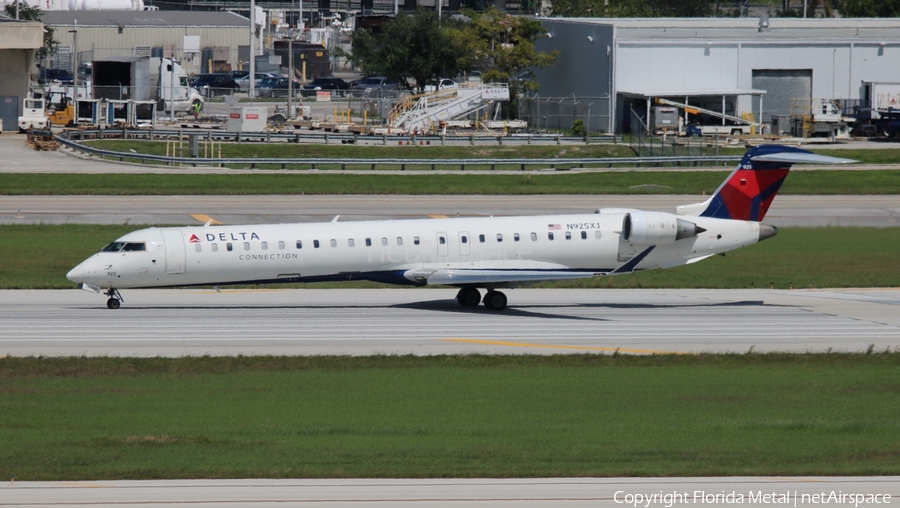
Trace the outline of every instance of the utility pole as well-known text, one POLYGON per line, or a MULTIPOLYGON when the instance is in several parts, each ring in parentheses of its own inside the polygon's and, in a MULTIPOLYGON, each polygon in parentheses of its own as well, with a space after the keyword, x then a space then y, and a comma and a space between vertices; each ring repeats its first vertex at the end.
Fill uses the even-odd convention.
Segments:
POLYGON ((288 87, 288 99, 287 110, 288 120, 293 118, 292 100, 293 94, 293 85, 292 87, 294 73, 293 58, 293 48, 292 46, 294 33, 293 29, 288 31, 289 37, 288 80, 289 78, 288 87))
MULTIPOLYGON (((74 21, 74 29, 69 32, 73 34, 74 69, 73 78, 73 101, 77 101, 78 96, 78 70, 79 64, 78 60, 77 37, 77 18, 74 21)), ((77 109, 77 102, 76 103, 76 111, 77 109)), ((18 0, 17 5, 18 7, 18 0)))
POLYGON ((251 0, 250 5, 250 57, 249 80, 249 89, 248 87, 251 105, 255 94, 255 15, 255 0, 251 0))

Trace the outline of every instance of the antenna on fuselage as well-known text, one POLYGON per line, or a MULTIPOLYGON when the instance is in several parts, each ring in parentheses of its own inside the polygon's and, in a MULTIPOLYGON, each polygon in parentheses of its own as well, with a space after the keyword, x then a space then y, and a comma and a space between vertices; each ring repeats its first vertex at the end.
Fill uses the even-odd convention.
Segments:
POLYGON ((336 215, 332 221, 331 221, 332 223, 337 222, 340 216, 340 214, 336 215))

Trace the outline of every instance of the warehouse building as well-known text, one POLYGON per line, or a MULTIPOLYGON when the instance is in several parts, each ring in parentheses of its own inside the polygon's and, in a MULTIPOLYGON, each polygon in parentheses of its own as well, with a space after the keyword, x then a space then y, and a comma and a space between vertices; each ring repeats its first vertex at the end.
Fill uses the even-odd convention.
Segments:
MULTIPOLYGON (((232 12, 156 11, 47 11, 41 17, 46 25, 55 29, 61 47, 52 60, 44 65, 49 68, 63 68, 74 72, 74 51, 79 53, 78 62, 88 62, 109 57, 138 56, 175 57, 189 74, 204 72, 224 72, 241 68, 249 63, 250 20, 232 12)), ((255 47, 260 48, 259 33, 255 47)))
POLYGON ((550 18, 541 20, 549 35, 538 42, 538 50, 557 50, 561 53, 555 67, 536 71, 541 97, 577 100, 578 97, 596 97, 593 106, 596 115, 590 117, 591 131, 624 132, 630 127, 632 109, 645 120, 654 98, 663 98, 737 116, 748 113, 769 125, 777 117, 791 114, 792 99, 839 99, 844 106, 867 100, 865 82, 900 82, 900 19, 812 19, 762 18, 652 18, 632 19, 550 18))

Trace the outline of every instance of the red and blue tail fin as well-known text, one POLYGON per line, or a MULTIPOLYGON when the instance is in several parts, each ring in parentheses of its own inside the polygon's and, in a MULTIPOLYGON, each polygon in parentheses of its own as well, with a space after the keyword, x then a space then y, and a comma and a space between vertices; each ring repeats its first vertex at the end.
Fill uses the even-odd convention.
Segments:
POLYGON ((828 164, 853 162, 852 160, 818 155, 802 149, 778 145, 762 145, 751 148, 746 152, 738 166, 706 202, 678 207, 679 214, 758 222, 763 220, 774 198, 793 164, 805 162, 828 164))

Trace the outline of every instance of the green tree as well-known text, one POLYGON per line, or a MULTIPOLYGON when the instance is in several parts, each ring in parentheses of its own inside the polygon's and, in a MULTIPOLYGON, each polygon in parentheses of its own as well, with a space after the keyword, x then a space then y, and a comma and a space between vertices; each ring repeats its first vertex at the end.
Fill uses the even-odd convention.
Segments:
MULTIPOLYGON (((432 9, 419 9, 413 15, 401 14, 383 26, 380 31, 358 30, 352 37, 352 51, 348 58, 367 74, 378 73, 407 84, 407 77, 413 77, 420 88, 427 80, 477 70, 482 72, 484 81, 510 82, 525 70, 534 67, 547 68, 555 62, 558 52, 540 52, 535 49, 535 41, 547 33, 539 21, 503 14, 493 8, 481 13, 467 11, 464 17, 447 17, 440 21, 432 9)), ((522 82, 527 89, 537 89, 536 79, 530 76, 522 82)))
MULTIPOLYGON (((483 81, 511 83, 525 71, 532 68, 549 68, 554 64, 558 55, 558 51, 542 52, 536 50, 535 41, 547 34, 540 21, 524 17, 512 16, 492 8, 480 13, 465 12, 471 21, 462 29, 465 33, 450 37, 454 42, 465 41, 470 46, 456 50, 465 50, 463 70, 481 70, 483 81)), ((538 85, 533 75, 523 79, 523 86, 530 90, 536 90, 538 85)))
POLYGON ((555 16, 584 17, 699 17, 708 16, 712 11, 713 0, 553 0, 551 13, 555 16))
MULTIPOLYGON (((60 42, 55 39, 55 30, 45 25, 43 37, 43 46, 35 53, 35 62, 42 62, 46 57, 55 53, 60 42)), ((19 20, 41 21, 42 11, 39 7, 33 7, 23 2, 19 2, 19 20)), ((5 11, 10 17, 15 18, 16 10, 15 4, 5 5, 5 11)))
POLYGON ((429 79, 437 77, 443 72, 456 73, 456 59, 452 53, 450 41, 440 25, 439 19, 433 10, 420 8, 413 14, 400 14, 382 27, 381 31, 377 33, 367 30, 357 30, 352 37, 352 51, 349 56, 350 60, 367 74, 378 73, 402 83, 409 87, 408 77, 412 77, 420 87, 429 79))
POLYGON ((900 3, 896 0, 835 0, 834 4, 843 17, 896 17, 900 16, 900 3))

